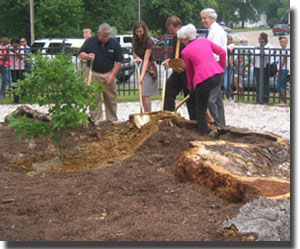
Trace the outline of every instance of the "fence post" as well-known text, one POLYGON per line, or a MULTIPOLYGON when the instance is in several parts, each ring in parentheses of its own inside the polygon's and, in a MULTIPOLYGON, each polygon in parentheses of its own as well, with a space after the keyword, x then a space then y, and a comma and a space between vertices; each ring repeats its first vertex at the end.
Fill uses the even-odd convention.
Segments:
POLYGON ((259 104, 262 104, 263 102, 264 83, 264 76, 265 78, 264 73, 264 45, 260 44, 260 61, 259 78, 259 97, 258 95, 259 99, 259 104))

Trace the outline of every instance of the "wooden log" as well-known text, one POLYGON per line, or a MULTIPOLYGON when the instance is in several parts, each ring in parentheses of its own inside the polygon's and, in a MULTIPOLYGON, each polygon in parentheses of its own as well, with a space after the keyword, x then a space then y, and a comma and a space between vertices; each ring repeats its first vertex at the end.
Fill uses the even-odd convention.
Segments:
POLYGON ((232 141, 219 140, 211 141, 195 141, 191 143, 191 148, 181 154, 175 170, 175 175, 179 177, 181 181, 191 180, 205 186, 227 201, 237 203, 241 202, 244 203, 253 198, 259 196, 271 197, 284 196, 288 196, 290 191, 289 170, 279 168, 281 164, 288 161, 290 157, 289 148, 286 141, 275 135, 268 133, 257 133, 244 130, 225 128, 219 129, 219 138, 228 133, 235 134, 231 136, 227 136, 227 139, 232 141), (238 142, 236 136, 243 137, 242 142, 238 142), (248 144, 245 138, 246 136, 250 136, 248 144), (258 143, 254 143, 256 136, 258 143))

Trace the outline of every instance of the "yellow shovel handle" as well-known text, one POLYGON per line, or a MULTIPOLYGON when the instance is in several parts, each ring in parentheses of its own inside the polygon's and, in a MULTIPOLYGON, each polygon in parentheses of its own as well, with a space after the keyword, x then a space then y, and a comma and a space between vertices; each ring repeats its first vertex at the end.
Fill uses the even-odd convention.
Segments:
POLYGON ((88 77, 88 84, 89 86, 92 78, 92 69, 94 60, 91 60, 90 63, 90 65, 88 77))
POLYGON ((163 112, 164 108, 165 99, 166 85, 166 77, 167 71, 165 68, 164 78, 163 85, 162 94, 161 109, 163 112))
POLYGON ((174 112, 176 113, 179 107, 183 105, 188 99, 189 101, 190 95, 187 95, 176 107, 174 112))
POLYGON ((138 88, 139 94, 140 109, 140 113, 144 113, 144 107, 142 101, 142 87, 140 83, 139 85, 140 76, 141 78, 140 73, 140 68, 142 64, 142 63, 141 61, 139 65, 137 65, 136 61, 135 64, 137 71, 138 88))

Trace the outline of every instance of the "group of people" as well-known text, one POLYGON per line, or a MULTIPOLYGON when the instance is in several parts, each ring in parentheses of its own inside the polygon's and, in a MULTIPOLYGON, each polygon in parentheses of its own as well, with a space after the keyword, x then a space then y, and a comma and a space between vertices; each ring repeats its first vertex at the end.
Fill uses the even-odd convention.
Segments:
MULTIPOLYGON (((185 70, 181 72, 173 71, 166 83, 166 90, 163 110, 174 111, 176 98, 182 90, 185 96, 190 95, 187 105, 190 120, 196 120, 199 132, 203 134, 209 133, 208 122, 216 125, 225 126, 225 116, 223 100, 221 90, 223 83, 225 92, 228 98, 233 96, 228 79, 232 76, 234 64, 237 68, 235 78, 236 86, 239 96, 243 88, 241 84, 243 79, 239 78, 244 74, 245 64, 242 57, 237 57, 234 61, 232 39, 217 22, 217 12, 213 9, 207 8, 201 11, 201 18, 203 26, 208 29, 208 38, 197 38, 197 30, 193 24, 183 25, 181 19, 176 16, 169 17, 166 21, 166 28, 173 36, 173 55, 162 63, 166 68, 170 67, 170 58, 175 58, 176 48, 179 48, 179 58, 183 59, 185 64, 185 70)), ((87 81, 91 67, 92 75, 91 81, 96 83, 102 81, 104 90, 103 97, 105 107, 106 119, 113 122, 117 122, 117 100, 116 77, 124 60, 120 44, 111 37, 112 28, 108 23, 103 23, 99 26, 97 34, 93 36, 90 29, 83 29, 84 42, 79 53, 80 58, 86 65, 85 77, 87 81)), ((152 54, 154 43, 151 38, 146 23, 138 20, 133 27, 132 53, 136 63, 142 65, 138 81, 142 89, 142 101, 145 112, 151 112, 151 101, 150 96, 158 94, 157 69, 152 54)), ((30 52, 25 38, 13 38, 9 44, 9 39, 4 36, 1 40, 0 64, 2 79, 0 98, 3 98, 6 90, 12 83, 24 78, 24 73, 26 69, 26 53, 30 52)), ((286 66, 286 57, 282 57, 280 64, 280 69, 278 73, 278 88, 280 92, 281 100, 285 102, 285 87, 283 83, 288 73, 286 66)), ((102 102, 102 94, 98 93, 97 98, 98 109, 89 111, 91 120, 96 126, 103 120, 102 102)), ((258 41, 266 48, 270 47, 266 33, 261 32, 258 41)), ((254 72, 257 82, 259 82, 260 59, 255 59, 254 72)), ((263 84, 266 92, 269 88, 268 75, 266 72, 263 84)), ((286 48, 287 42, 286 37, 280 37, 281 48, 286 48)), ((18 96, 15 95, 14 102, 19 103, 18 96)), ((262 97, 266 97, 269 93, 265 92, 262 97)))
POLYGON ((243 91, 244 75, 250 75, 249 69, 253 66, 254 68, 254 74, 256 85, 256 98, 258 104, 259 102, 259 92, 260 90, 259 85, 260 79, 261 55, 260 46, 263 46, 265 56, 264 56, 262 68, 263 68, 263 79, 262 83, 263 87, 262 98, 262 103, 266 105, 269 101, 270 85, 270 77, 276 76, 276 87, 277 91, 280 95, 280 105, 286 105, 286 85, 287 77, 290 71, 290 56, 287 49, 288 41, 287 37, 279 37, 280 50, 272 50, 274 47, 268 42, 268 34, 264 32, 261 32, 258 38, 258 44, 253 51, 254 57, 252 59, 252 50, 249 50, 243 53, 243 49, 239 52, 234 53, 235 46, 232 42, 232 38, 228 33, 227 38, 227 63, 224 75, 224 91, 228 101, 233 100, 234 96, 230 81, 233 80, 236 91, 235 91, 238 100, 242 100, 243 91), (277 71, 275 75, 271 74, 269 65, 273 64, 277 71), (248 57, 246 61, 246 56, 248 57))
MULTIPOLYGON (((179 54, 179 58, 183 59, 186 66, 186 70, 182 72, 173 71, 166 83, 166 91, 164 105, 164 110, 174 111, 176 97, 182 89, 185 96, 190 95, 190 98, 187 103, 189 118, 197 121, 199 132, 206 135, 209 131, 207 121, 216 125, 225 125, 225 116, 221 90, 226 59, 227 36, 222 27, 216 22, 217 18, 217 13, 212 8, 208 8, 201 11, 201 14, 203 26, 209 30, 208 37, 197 39, 197 31, 194 25, 190 24, 183 26, 180 18, 173 16, 168 18, 166 22, 166 27, 170 33, 174 34, 173 45, 173 58, 175 55, 177 39, 180 41, 179 54)), ((80 58, 87 61, 88 66, 87 71, 92 66, 92 82, 97 82, 102 81, 104 90, 103 95, 104 103, 105 107, 106 119, 114 122, 118 120, 117 115, 117 105, 116 76, 120 68, 123 61, 123 57, 121 48, 117 41, 111 38, 111 25, 104 23, 100 25, 96 36, 89 37, 80 49, 80 58)), ((157 74, 153 73, 155 66, 152 56, 152 51, 154 44, 149 35, 147 25, 142 20, 133 25, 133 40, 132 45, 134 58, 136 63, 142 63, 140 76, 137 83, 142 85, 142 100, 146 112, 151 112, 151 103, 150 96, 157 94, 157 74)), ((97 97, 98 109, 90 112, 92 120, 96 126, 103 120, 102 101, 100 92, 97 97)), ((169 68, 169 60, 165 60, 164 67, 169 68)))
MULTIPOLYGON (((12 83, 16 82, 24 79, 24 73, 26 70, 30 70, 31 65, 26 59, 30 52, 30 48, 27 44, 27 41, 25 37, 19 38, 16 37, 11 39, 11 41, 6 37, 2 37, 0 40, 0 68, 2 77, 1 81, 1 85, 0 98, 4 98, 5 96, 6 90, 12 90, 16 87, 12 87, 12 83)), ((14 103, 19 103, 19 97, 14 93, 14 103)))

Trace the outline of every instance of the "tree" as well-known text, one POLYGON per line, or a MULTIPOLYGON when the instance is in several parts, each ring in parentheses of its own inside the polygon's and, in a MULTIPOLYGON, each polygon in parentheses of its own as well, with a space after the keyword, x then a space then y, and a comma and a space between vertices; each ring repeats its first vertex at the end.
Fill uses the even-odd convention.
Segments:
POLYGON ((71 37, 77 37, 82 35, 81 33, 80 26, 82 22, 84 12, 82 0, 55 0, 57 1, 49 0, 40 0, 39 6, 36 9, 35 17, 35 21, 36 37, 64 37, 62 38, 71 37))
POLYGON ((41 106, 49 106, 48 113, 51 118, 50 122, 39 121, 23 116, 12 116, 8 118, 10 127, 14 128, 16 134, 21 135, 23 140, 31 140, 43 136, 50 137, 52 142, 56 144, 58 148, 61 161, 63 161, 63 154, 61 146, 61 141, 63 132, 88 124, 88 108, 95 108, 95 93, 102 91, 101 83, 88 85, 84 82, 84 78, 77 73, 75 64, 72 61, 71 55, 61 54, 53 58, 42 56, 38 53, 37 55, 32 55, 31 62, 33 66, 31 73, 26 73, 23 81, 18 81, 16 93, 20 98, 20 100, 30 104, 37 103, 41 106))
POLYGON ((23 1, 25 0, 0 0, 0 4, 2 11, 1 10, 0 21, 1 25, 0 26, 0 33, 1 37, 5 36, 7 37, 24 36, 30 39, 30 25, 29 4, 29 0, 23 1))
POLYGON ((142 16, 144 21, 146 22, 150 29, 154 30, 158 30, 161 32, 165 32, 165 25, 166 19, 170 16, 175 15, 181 18, 184 24, 191 23, 198 27, 202 26, 201 21, 200 11, 207 7, 215 8, 218 6, 215 0, 188 0, 184 1, 180 0, 163 0, 165 1, 157 0, 148 0, 146 1, 142 1, 142 16))
POLYGON ((129 0, 125 1, 121 0, 103 0, 99 2, 98 0, 84 0, 84 17, 81 28, 90 28, 96 31, 99 25, 104 22, 116 27, 119 33, 122 33, 126 31, 132 30, 133 23, 137 20, 137 15, 135 9, 137 6, 137 0, 129 0))

